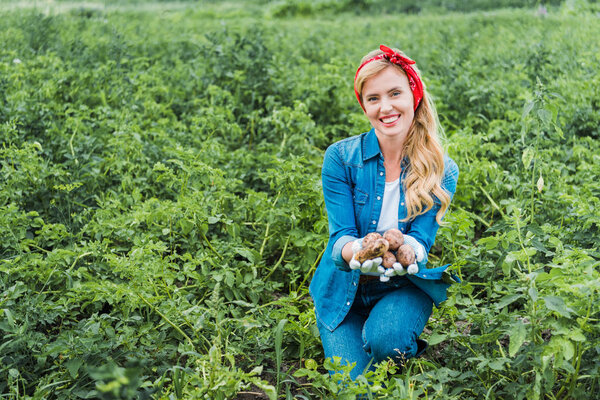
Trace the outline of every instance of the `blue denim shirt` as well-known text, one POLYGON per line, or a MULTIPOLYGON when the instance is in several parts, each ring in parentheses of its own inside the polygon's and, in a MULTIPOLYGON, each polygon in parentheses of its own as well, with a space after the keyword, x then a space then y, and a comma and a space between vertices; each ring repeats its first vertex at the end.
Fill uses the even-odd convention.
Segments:
MULTIPOLYGON (((312 279, 309 290, 314 302, 317 317, 322 324, 332 331, 341 323, 351 307, 357 290, 361 270, 350 270, 341 253, 345 244, 376 230, 380 214, 385 186, 385 170, 377 136, 373 129, 366 133, 345 139, 332 145, 326 150, 322 170, 322 183, 329 224, 329 242, 318 267, 312 279)), ((403 233, 411 235, 423 245, 428 253, 433 244, 439 226, 435 218, 439 207, 438 203, 429 211, 409 221, 402 221, 407 215, 402 184, 398 214, 398 227, 403 233)), ((410 281, 430 296, 436 306, 447 298, 446 291, 450 284, 441 279, 447 265, 433 269, 423 269, 414 275, 407 275, 410 281)), ((452 197, 455 191, 458 174, 458 166, 449 157, 445 157, 445 170, 441 185, 452 197)), ((408 163, 405 159, 402 164, 401 183, 408 163)))

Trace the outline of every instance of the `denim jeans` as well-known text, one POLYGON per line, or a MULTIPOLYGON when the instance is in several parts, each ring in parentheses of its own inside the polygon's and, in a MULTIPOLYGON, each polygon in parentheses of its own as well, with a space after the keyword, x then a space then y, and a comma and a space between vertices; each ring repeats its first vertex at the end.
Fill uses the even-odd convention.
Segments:
POLYGON ((340 356, 343 364, 357 363, 351 372, 352 379, 363 373, 367 367, 373 370, 376 363, 390 358, 400 364, 406 359, 420 355, 427 348, 427 342, 418 338, 431 314, 433 304, 431 299, 404 276, 397 276, 386 282, 372 280, 360 285, 350 311, 340 325, 333 332, 317 322, 326 358, 340 356))

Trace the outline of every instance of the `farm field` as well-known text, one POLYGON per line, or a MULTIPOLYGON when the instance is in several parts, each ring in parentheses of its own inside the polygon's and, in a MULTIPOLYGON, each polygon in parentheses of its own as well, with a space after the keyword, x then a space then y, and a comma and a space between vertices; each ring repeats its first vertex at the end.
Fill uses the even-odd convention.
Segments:
POLYGON ((116 2, 7 1, 0 5, 0 247, 0 398, 5 399, 194 399, 353 399, 360 394, 377 399, 600 399, 600 8, 596 2, 556 1, 543 10, 534 7, 513 9, 482 6, 470 11, 429 0, 423 10, 411 8, 415 2, 401 1, 386 13, 375 6, 386 1, 282 1, 145 3, 133 1, 116 2), (361 57, 382 43, 400 48, 417 62, 446 132, 445 148, 461 169, 457 192, 429 257, 431 268, 449 263, 462 282, 451 287, 448 300, 435 310, 423 336, 431 345, 423 357, 409 361, 403 368, 384 363, 365 377, 352 381, 330 360, 324 360, 307 285, 327 244, 328 229, 319 176, 324 152, 330 143, 371 129, 352 93, 352 79, 361 57))

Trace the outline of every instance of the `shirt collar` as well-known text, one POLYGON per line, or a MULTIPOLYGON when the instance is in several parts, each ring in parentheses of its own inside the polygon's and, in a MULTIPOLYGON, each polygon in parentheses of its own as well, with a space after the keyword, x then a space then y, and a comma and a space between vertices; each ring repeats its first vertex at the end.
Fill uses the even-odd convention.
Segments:
MULTIPOLYGON (((374 128, 373 128, 368 132, 366 133, 363 140, 362 145, 363 162, 380 154, 383 159, 378 140, 374 128)), ((402 170, 408 167, 409 161, 408 157, 404 155, 401 165, 402 170)))
POLYGON ((363 141, 362 146, 363 162, 378 155, 381 154, 379 144, 374 128, 373 128, 368 132, 366 133, 363 141))

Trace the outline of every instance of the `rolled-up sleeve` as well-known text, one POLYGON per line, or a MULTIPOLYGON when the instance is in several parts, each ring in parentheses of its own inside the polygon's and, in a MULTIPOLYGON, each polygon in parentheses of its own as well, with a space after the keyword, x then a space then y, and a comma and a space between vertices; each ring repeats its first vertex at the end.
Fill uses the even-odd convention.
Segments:
POLYGON ((358 234, 353 208, 353 197, 352 188, 346 172, 345 166, 339 153, 339 150, 334 144, 326 150, 322 170, 322 182, 324 198, 328 216, 329 230, 329 241, 333 244, 331 257, 337 268, 346 271, 350 270, 348 265, 342 257, 342 250, 345 244, 357 238, 358 234))
MULTIPOLYGON (((436 219, 436 215, 441 205, 437 204, 427 212, 418 216, 411 222, 410 227, 406 233, 420 242, 425 248, 427 254, 428 254, 435 240, 439 225, 436 219)), ((458 167, 452 159, 446 157, 445 164, 444 175, 442 179, 441 186, 449 195, 451 200, 456 190, 459 171, 458 167)))

